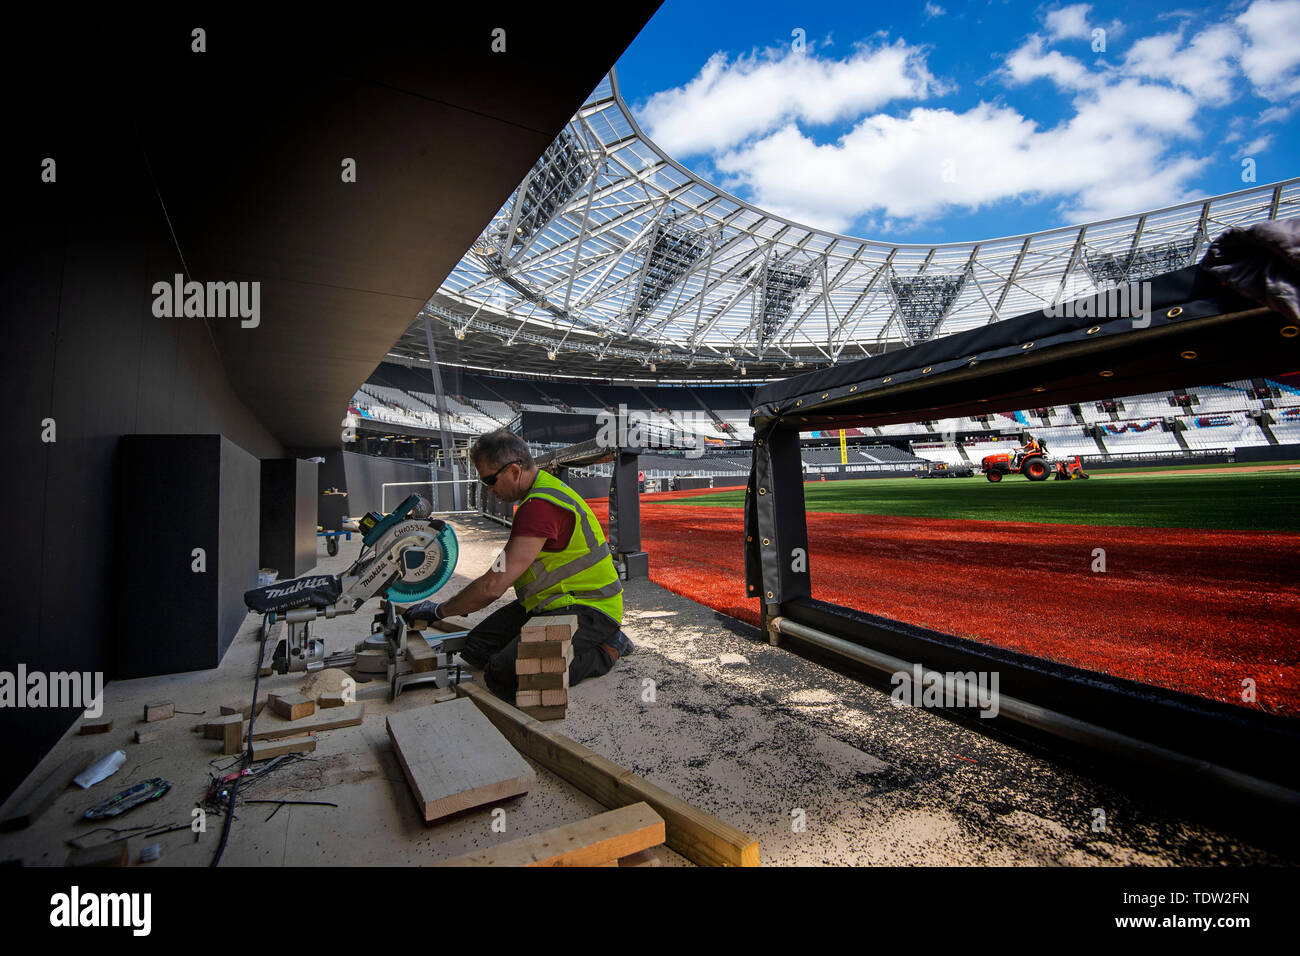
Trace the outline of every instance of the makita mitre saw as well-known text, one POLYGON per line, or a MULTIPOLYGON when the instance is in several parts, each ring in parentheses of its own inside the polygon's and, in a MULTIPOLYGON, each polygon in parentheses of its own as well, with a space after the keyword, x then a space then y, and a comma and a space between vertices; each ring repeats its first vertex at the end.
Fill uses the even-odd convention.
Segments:
POLYGON ((364 602, 377 595, 385 598, 372 626, 370 639, 357 646, 389 645, 390 661, 399 664, 405 657, 405 623, 392 605, 414 603, 430 598, 450 580, 458 560, 458 543, 451 525, 430 516, 429 506, 419 495, 410 495, 387 517, 371 511, 358 522, 364 539, 361 554, 343 575, 312 575, 247 591, 244 597, 248 609, 265 615, 268 623, 283 619, 288 631, 282 647, 278 648, 271 666, 279 673, 348 665, 355 660, 355 653, 325 655, 324 641, 311 635, 310 625, 314 619, 355 613, 364 602))

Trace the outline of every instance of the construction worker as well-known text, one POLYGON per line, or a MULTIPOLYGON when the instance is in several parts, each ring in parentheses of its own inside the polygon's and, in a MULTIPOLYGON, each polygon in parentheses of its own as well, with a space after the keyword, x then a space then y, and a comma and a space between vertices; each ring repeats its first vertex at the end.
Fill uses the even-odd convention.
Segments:
POLYGON ((515 666, 521 629, 530 617, 574 613, 579 625, 572 640, 573 658, 569 670, 569 686, 608 672, 620 657, 635 649, 620 628, 623 612, 622 588, 605 536, 595 516, 577 492, 535 464, 525 440, 504 428, 479 437, 469 452, 483 483, 502 501, 522 502, 516 510, 506 547, 488 571, 444 602, 426 601, 408 608, 404 615, 408 624, 469 614, 492 604, 513 586, 516 600, 492 613, 471 630, 460 656, 472 667, 483 669, 488 690, 511 702, 517 689, 515 666))

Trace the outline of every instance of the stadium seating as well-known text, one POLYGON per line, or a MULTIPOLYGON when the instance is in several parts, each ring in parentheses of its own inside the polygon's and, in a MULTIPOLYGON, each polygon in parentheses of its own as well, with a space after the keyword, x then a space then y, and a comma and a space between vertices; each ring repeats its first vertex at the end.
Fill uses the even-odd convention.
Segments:
MULTIPOLYGON (((1091 458, 1148 454, 1162 457, 1220 452, 1272 443, 1300 443, 1300 390, 1270 379, 1266 384, 1271 398, 1258 398, 1256 382, 1246 381, 1116 398, 1112 403, 1081 403, 1078 415, 1070 406, 1056 405, 986 415, 849 429, 848 471, 891 471, 929 461, 977 465, 986 454, 1014 451, 1027 432, 1036 435, 1050 455, 1091 458), (1250 415, 1264 415, 1271 438, 1250 415)), ((513 379, 450 368, 443 370, 448 429, 463 439, 509 424, 525 408, 547 413, 568 412, 591 416, 622 408, 657 441, 681 447, 703 447, 705 441, 750 441, 752 392, 745 387, 726 385, 614 385, 599 383, 513 379)), ((360 417, 426 429, 438 429, 437 402, 427 370, 383 363, 354 396, 353 406, 360 417)), ((749 472, 748 451, 725 455, 714 449, 702 457, 645 456, 647 477, 668 478, 679 474, 737 476, 749 472)), ((837 472, 842 468, 838 446, 806 447, 802 456, 807 473, 837 472)), ((835 438, 837 431, 809 432, 812 437, 835 438)))

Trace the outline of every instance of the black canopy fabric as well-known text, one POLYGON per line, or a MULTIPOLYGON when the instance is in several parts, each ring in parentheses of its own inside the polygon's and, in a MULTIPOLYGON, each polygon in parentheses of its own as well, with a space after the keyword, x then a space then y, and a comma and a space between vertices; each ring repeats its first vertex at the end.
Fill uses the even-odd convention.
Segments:
POLYGON ((746 594, 771 606, 810 595, 799 445, 800 431, 934 420, 1093 400, 1300 370, 1300 327, 1291 316, 1268 306, 1295 295, 1297 287, 1277 260, 1299 244, 1278 243, 1278 233, 1253 227, 1248 238, 1215 243, 1217 275, 1197 265, 1151 279, 1140 300, 1147 314, 1133 316, 1132 301, 1103 293, 883 355, 811 373, 759 388, 751 418, 755 431, 753 464, 746 492, 746 594))
POLYGON ((1074 300, 1050 311, 1042 310, 899 350, 766 385, 758 390, 751 420, 758 438, 777 428, 803 430, 912 422, 1083 401, 1287 372, 1300 367, 1300 339, 1293 318, 1268 306, 1295 298, 1297 269, 1289 273, 1277 263, 1276 248, 1265 250, 1252 226, 1247 239, 1217 244, 1219 274, 1197 265, 1150 279, 1149 293, 1124 299, 1114 290, 1074 300), (1254 284, 1237 284, 1264 300, 1259 302, 1225 285, 1220 276, 1230 274, 1254 276, 1254 284), (1148 315, 1133 316, 1135 300, 1147 307, 1148 315))
POLYGON ((1262 223, 1243 230, 1230 229, 1213 242, 1201 265, 1215 277, 1234 290, 1264 304, 1295 321, 1300 322, 1300 218, 1262 223))

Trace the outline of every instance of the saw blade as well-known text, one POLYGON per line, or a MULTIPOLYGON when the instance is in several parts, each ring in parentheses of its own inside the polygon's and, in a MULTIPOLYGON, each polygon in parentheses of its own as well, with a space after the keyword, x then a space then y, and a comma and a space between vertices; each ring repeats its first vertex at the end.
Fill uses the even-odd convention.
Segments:
POLYGON ((388 588, 386 595, 391 602, 398 604, 417 603, 430 598, 442 588, 452 578, 458 559, 458 541, 451 525, 447 524, 436 534, 435 543, 440 553, 434 559, 433 567, 427 568, 422 564, 417 580, 400 579, 388 588))

